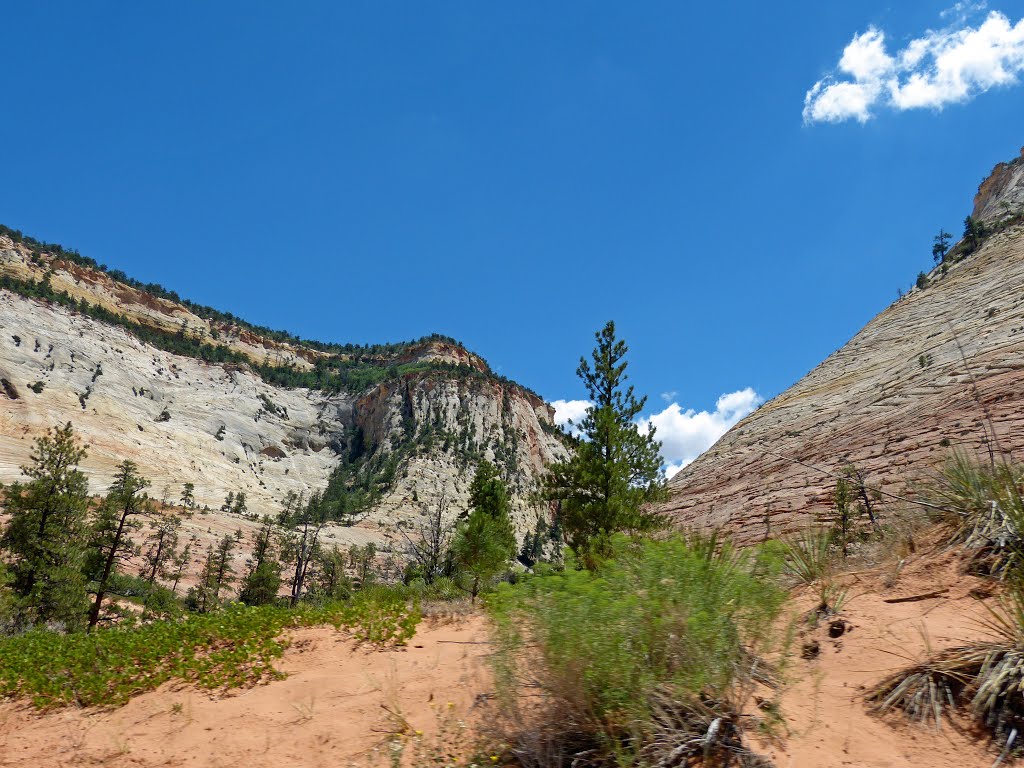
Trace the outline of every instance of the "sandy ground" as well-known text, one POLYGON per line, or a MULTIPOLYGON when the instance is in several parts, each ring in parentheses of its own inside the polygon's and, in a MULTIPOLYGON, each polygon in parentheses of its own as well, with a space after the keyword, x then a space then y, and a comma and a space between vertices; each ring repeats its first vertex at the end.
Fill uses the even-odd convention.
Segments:
POLYGON ((460 729, 458 720, 474 720, 479 714, 477 695, 487 689, 485 629, 481 617, 469 616, 452 623, 425 622, 407 649, 386 651, 357 649, 341 634, 329 627, 298 630, 279 667, 289 674, 285 680, 219 696, 170 683, 113 711, 70 709, 40 715, 24 704, 0 704, 0 766, 185 766, 194 768, 360 766, 387 764, 390 734, 405 729, 411 757, 417 740, 429 746, 439 732, 446 742, 460 729))
MULTIPOLYGON (((39 715, 26 704, 0 703, 0 766, 164 766, 215 767, 366 766, 388 764, 391 734, 404 731, 404 765, 426 765, 441 753, 438 745, 467 744, 476 726, 489 718, 486 622, 478 614, 425 622, 407 650, 362 650, 329 627, 297 631, 281 663, 288 679, 218 696, 179 685, 167 685, 116 710, 65 710, 39 715)), ((828 620, 813 628, 799 622, 779 701, 784 722, 772 728, 772 738, 755 737, 753 747, 781 768, 831 768, 836 765, 881 768, 989 768, 997 757, 984 739, 947 723, 940 730, 908 724, 898 716, 877 717, 867 713, 862 700, 865 689, 893 670, 936 650, 984 635, 977 622, 992 601, 990 584, 964 574, 955 554, 933 550, 910 558, 897 575, 893 565, 847 574, 848 594, 840 617, 846 629, 840 637, 830 637, 828 620), (898 603, 884 601, 946 589, 940 597, 898 603), (817 641, 820 650, 815 658, 801 659, 802 646, 817 641)), ((813 594, 796 596, 797 611, 813 606, 813 594)))
MULTIPOLYGON (((772 760, 778 768, 831 768, 838 765, 883 768, 927 767, 932 768, 989 768, 997 756, 982 737, 966 732, 966 723, 944 723, 941 730, 909 723, 897 714, 880 717, 869 714, 862 699, 866 690, 892 672, 926 656, 928 652, 954 646, 986 634, 977 621, 987 614, 982 601, 993 604, 990 583, 964 574, 956 552, 930 551, 910 559, 892 584, 894 565, 844 576, 849 591, 838 619, 844 620, 846 631, 838 638, 830 637, 828 620, 809 630, 804 624, 797 632, 786 676, 791 682, 781 694, 780 707, 786 723, 776 730, 779 738, 773 743, 759 742, 758 751, 772 760), (899 603, 885 601, 948 589, 940 597, 899 603), (817 642, 820 651, 814 659, 801 659, 804 644, 817 642)), ((804 593, 794 602, 805 609, 815 605, 815 597, 804 593)))

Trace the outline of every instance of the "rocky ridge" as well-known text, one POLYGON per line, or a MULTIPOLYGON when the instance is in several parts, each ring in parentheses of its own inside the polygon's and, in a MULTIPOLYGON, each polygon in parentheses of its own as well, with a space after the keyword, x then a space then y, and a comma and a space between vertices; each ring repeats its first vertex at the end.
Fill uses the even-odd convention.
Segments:
POLYGON ((227 492, 245 491, 250 512, 276 513, 286 493, 323 490, 336 467, 349 463, 355 472, 385 469, 379 495, 357 526, 333 531, 340 541, 384 541, 400 526, 415 526, 425 506, 447 497, 453 515, 465 508, 472 471, 480 457, 496 461, 514 492, 514 521, 522 534, 545 512, 530 497, 545 463, 565 454, 549 405, 525 388, 490 375, 485 361, 453 342, 437 338, 380 352, 380 366, 390 366, 384 380, 358 391, 278 386, 260 375, 259 362, 304 371, 325 357, 344 358, 346 354, 268 338, 236 324, 207 319, 178 303, 122 283, 101 271, 49 256, 0 234, 0 275, 23 281, 47 281, 51 289, 168 334, 187 334, 226 348, 252 362, 213 363, 154 347, 124 327, 78 312, 67 302, 47 301, 0 289, 0 483, 17 479, 37 436, 53 424, 71 421, 91 448, 84 467, 96 492, 106 489, 118 462, 130 457, 153 482, 154 495, 174 501, 186 481, 194 483, 197 502, 217 512, 227 492))
MULTIPOLYGON (((713 447, 671 480, 669 501, 660 508, 681 526, 724 527, 746 543, 800 529, 829 512, 836 475, 852 464, 862 473, 867 486, 892 495, 912 497, 954 448, 984 454, 989 446, 986 410, 1000 451, 1019 454, 1024 447, 1024 227, 1015 221, 1024 206, 1024 160, 999 165, 979 189, 973 215, 992 225, 1003 223, 973 254, 934 269, 924 289, 915 289, 875 317, 861 332, 791 387, 733 427, 713 447)), ((884 501, 898 503, 891 495, 884 501)))

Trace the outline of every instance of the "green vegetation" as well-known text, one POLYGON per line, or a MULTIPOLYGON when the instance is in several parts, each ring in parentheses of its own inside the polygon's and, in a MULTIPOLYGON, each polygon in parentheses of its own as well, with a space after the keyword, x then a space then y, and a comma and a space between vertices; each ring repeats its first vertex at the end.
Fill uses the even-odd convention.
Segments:
POLYGON ((972 569, 979 573, 1004 576, 1013 582, 1024 577, 1024 468, 1007 462, 992 461, 983 463, 962 452, 955 452, 948 461, 940 479, 931 494, 936 507, 945 510, 944 517, 953 527, 952 540, 972 552, 972 569))
POLYGON ((558 503, 558 519, 568 542, 589 566, 609 553, 611 535, 619 531, 650 532, 664 523, 645 506, 664 497, 665 484, 654 426, 641 433, 635 421, 646 403, 646 397, 636 399, 632 385, 624 389, 627 347, 624 342, 616 339, 614 322, 610 322, 595 335, 597 343, 590 362, 582 357, 576 374, 583 380, 593 404, 577 427, 583 437, 568 460, 550 466, 545 483, 545 497, 558 503))
POLYGON ((282 635, 287 628, 325 624, 348 630, 360 642, 401 645, 413 636, 421 614, 400 595, 372 594, 343 604, 298 609, 234 606, 214 614, 193 615, 177 620, 158 621, 131 629, 107 628, 90 633, 61 635, 39 629, 0 640, 0 696, 27 697, 40 707, 118 705, 173 678, 209 688, 232 688, 283 676, 272 665, 288 644, 282 635))
POLYGON ((451 559, 454 571, 474 601, 481 590, 488 588, 496 577, 508 570, 509 564, 516 552, 516 538, 509 515, 509 503, 507 491, 491 462, 481 461, 470 487, 470 514, 458 526, 451 548, 451 559))
POLYGON ((80 628, 85 617, 86 593, 86 575, 83 569, 86 560, 87 520, 89 502, 87 478, 76 467, 86 457, 86 451, 76 442, 71 423, 37 439, 30 465, 21 468, 29 479, 26 483, 16 482, 6 489, 5 510, 10 520, 0 536, 0 549, 7 557, 13 596, 11 621, 18 627, 55 623, 68 629, 80 628))
MULTIPOLYGON (((307 504, 294 503, 300 521, 293 530, 282 529, 268 516, 253 536, 253 549, 238 597, 252 608, 233 602, 229 590, 237 579, 230 564, 241 535, 226 535, 208 549, 198 580, 182 602, 175 594, 196 546, 195 538, 178 550, 181 517, 156 512, 145 491, 149 484, 131 461, 123 461, 105 499, 91 503, 86 478, 76 467, 86 456, 69 423, 38 438, 31 465, 22 468, 29 479, 5 489, 4 510, 9 519, 0 537, 0 629, 16 633, 0 639, 0 696, 30 697, 38 706, 117 704, 173 678, 208 687, 232 687, 278 676, 271 663, 287 645, 282 633, 289 627, 328 623, 345 629, 361 642, 401 645, 412 636, 419 619, 418 601, 436 595, 425 588, 373 587, 374 549, 354 549, 349 560, 335 548, 326 551, 316 542, 323 516, 316 496, 307 504), (290 601, 278 598, 285 564, 295 565, 290 601), (149 520, 149 533, 141 547, 131 540, 142 519, 149 520), (358 589, 346 571, 358 565, 360 577, 358 589), (141 569, 130 562, 141 553, 141 569), (173 581, 170 588, 158 583, 162 578, 173 581)), ((182 494, 183 509, 195 503, 187 483, 182 494)), ((232 508, 245 501, 242 493, 234 495, 232 508)))
POLYGON ((480 593, 489 590, 500 578, 509 575, 511 562, 515 556, 517 543, 509 512, 509 499, 507 489, 494 464, 481 460, 470 486, 469 508, 454 521, 449 520, 448 500, 443 496, 433 509, 424 508, 425 518, 414 537, 402 530, 406 539, 408 563, 404 573, 404 583, 409 584, 422 583, 426 585, 449 584, 470 595, 473 602, 480 593))
POLYGON ((140 476, 133 461, 125 460, 121 465, 106 499, 100 506, 91 527, 90 553, 86 561, 85 571, 95 583, 95 599, 89 613, 88 625, 91 630, 98 623, 104 597, 118 561, 129 557, 133 554, 135 546, 128 534, 139 527, 137 517, 150 512, 149 500, 144 490, 149 484, 148 480, 140 476))
POLYGON ((608 538, 609 554, 593 571, 575 569, 571 561, 564 571, 524 578, 516 585, 503 585, 486 601, 497 627, 495 665, 503 713, 513 729, 508 738, 520 764, 570 765, 573 755, 588 752, 587 765, 661 765, 678 748, 671 765, 702 756, 720 759, 731 751, 743 753, 739 738, 739 714, 753 679, 763 679, 769 667, 757 655, 773 648, 776 639, 772 630, 786 593, 774 583, 782 564, 770 550, 741 552, 716 538, 676 537, 661 541, 631 540, 619 535, 608 538), (529 679, 541 698, 522 699, 520 684, 529 679), (715 736, 708 728, 717 719, 721 727, 715 736))

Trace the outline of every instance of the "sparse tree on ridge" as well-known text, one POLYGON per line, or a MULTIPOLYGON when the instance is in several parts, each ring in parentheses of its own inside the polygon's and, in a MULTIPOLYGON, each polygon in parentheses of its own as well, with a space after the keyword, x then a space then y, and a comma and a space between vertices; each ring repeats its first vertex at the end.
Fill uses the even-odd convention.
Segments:
POLYGON ((614 322, 610 322, 595 335, 597 344, 589 361, 582 357, 576 373, 586 386, 591 404, 577 427, 582 438, 570 459, 550 465, 544 488, 546 497, 559 504, 558 521, 570 545, 587 565, 593 564, 609 553, 610 536, 616 532, 648 532, 664 524, 662 518, 645 507, 665 497, 665 482, 661 467, 660 447, 653 424, 643 433, 635 422, 646 402, 646 397, 636 399, 632 385, 625 388, 628 347, 616 338, 614 322))
POLYGON ((940 232, 935 236, 932 248, 932 256, 936 264, 941 262, 949 251, 949 247, 952 235, 940 228, 940 232))

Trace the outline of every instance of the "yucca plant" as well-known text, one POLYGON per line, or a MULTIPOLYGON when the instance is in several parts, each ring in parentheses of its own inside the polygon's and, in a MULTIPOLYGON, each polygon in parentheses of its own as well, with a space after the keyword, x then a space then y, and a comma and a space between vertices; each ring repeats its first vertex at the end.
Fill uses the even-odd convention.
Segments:
POLYGON ((956 452, 951 456, 932 495, 935 505, 943 508, 955 527, 954 541, 973 551, 973 562, 991 574, 1008 574, 1024 562, 1024 527, 1024 469, 1009 463, 984 464, 962 452, 956 452))
POLYGON ((783 540, 784 550, 784 570, 805 585, 812 585, 827 578, 831 573, 833 563, 832 540, 831 533, 823 528, 810 528, 794 537, 783 540))
POLYGON ((912 719, 921 722, 933 721, 938 727, 945 711, 964 708, 998 740, 1005 745, 1005 752, 1015 747, 1019 735, 1024 733, 1024 587, 1016 583, 1003 597, 982 623, 993 637, 989 640, 942 651, 924 662, 899 671, 887 677, 869 692, 866 698, 876 712, 899 709, 912 719))
POLYGON ((815 618, 837 613, 845 599, 846 591, 833 582, 833 568, 836 557, 832 532, 824 528, 809 528, 799 535, 783 541, 784 570, 803 584, 817 589, 818 603, 811 614, 815 618))

